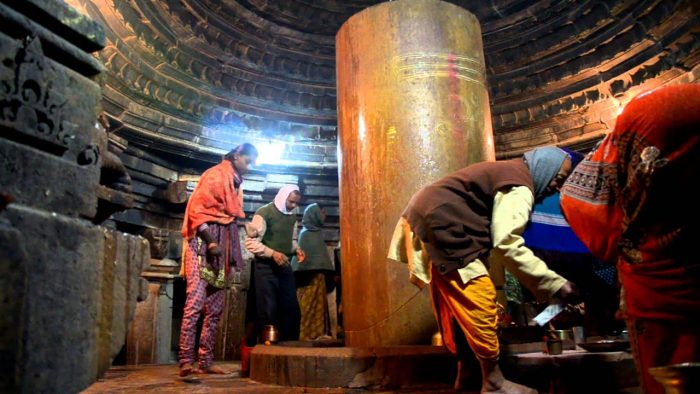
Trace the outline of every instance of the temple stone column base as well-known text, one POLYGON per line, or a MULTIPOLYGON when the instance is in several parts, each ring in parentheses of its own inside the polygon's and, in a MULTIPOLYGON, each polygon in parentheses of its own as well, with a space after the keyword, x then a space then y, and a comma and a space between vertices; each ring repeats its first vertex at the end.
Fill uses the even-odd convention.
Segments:
POLYGON ((427 346, 404 346, 361 348, 349 347, 325 348, 257 345, 251 354, 251 379, 262 383, 301 387, 335 387, 376 390, 419 388, 449 389, 454 382, 456 371, 456 361, 443 347, 427 346))

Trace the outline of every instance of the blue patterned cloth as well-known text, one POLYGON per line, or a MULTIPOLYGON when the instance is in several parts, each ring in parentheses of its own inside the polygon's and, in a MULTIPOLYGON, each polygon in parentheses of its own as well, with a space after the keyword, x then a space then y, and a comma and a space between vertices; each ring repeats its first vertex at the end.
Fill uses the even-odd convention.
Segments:
POLYGON ((526 246, 530 248, 545 250, 552 250, 567 253, 590 253, 587 249, 581 242, 569 226, 562 213, 559 202, 559 192, 547 197, 533 207, 533 211, 530 223, 523 234, 526 246))
MULTIPOLYGON (((578 238, 569 226, 562 213, 559 202, 560 194, 556 193, 535 204, 530 223, 523 234, 527 248, 567 253, 589 254, 588 250, 578 238)), ((615 266, 596 261, 592 268, 595 274, 610 286, 614 285, 616 280, 616 270, 615 266)))

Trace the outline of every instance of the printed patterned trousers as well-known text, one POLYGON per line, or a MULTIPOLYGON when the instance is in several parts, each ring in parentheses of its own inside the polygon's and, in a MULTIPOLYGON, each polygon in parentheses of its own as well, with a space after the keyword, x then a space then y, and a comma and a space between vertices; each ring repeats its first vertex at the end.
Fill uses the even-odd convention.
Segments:
POLYGON ((199 342, 199 368, 204 369, 208 368, 213 364, 214 348, 218 325, 225 303, 225 290, 213 287, 199 277, 199 263, 195 245, 190 244, 185 263, 186 281, 186 298, 180 336, 179 353, 179 362, 181 366, 186 363, 193 364, 195 360, 195 346, 197 327, 197 323, 201 313, 204 312, 204 319, 199 342))

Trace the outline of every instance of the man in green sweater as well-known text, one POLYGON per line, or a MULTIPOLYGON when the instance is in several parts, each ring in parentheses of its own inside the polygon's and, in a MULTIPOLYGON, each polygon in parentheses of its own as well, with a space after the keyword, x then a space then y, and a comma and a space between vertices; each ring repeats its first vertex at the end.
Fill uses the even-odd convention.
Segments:
POLYGON ((256 337, 265 325, 274 325, 279 331, 280 340, 298 340, 300 329, 300 309, 296 296, 296 290, 293 271, 289 261, 295 253, 300 261, 304 260, 304 254, 295 241, 297 229, 297 220, 295 212, 301 198, 300 191, 296 185, 286 185, 279 190, 273 202, 267 204, 256 211, 252 221, 247 227, 245 246, 255 256, 252 278, 254 282, 257 314, 256 319, 256 337))

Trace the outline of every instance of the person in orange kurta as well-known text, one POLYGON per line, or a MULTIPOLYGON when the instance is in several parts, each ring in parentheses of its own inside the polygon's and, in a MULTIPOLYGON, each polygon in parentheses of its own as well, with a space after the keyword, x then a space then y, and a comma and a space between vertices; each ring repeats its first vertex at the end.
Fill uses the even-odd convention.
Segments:
POLYGON ((195 340, 199 316, 204 310, 204 319, 199 342, 199 371, 206 373, 222 374, 223 370, 213 365, 213 349, 219 320, 224 308, 226 279, 230 266, 239 271, 243 269, 243 262, 237 220, 246 217, 243 210, 242 177, 257 157, 257 150, 253 145, 245 143, 237 147, 227 154, 222 162, 204 172, 188 202, 183 222, 182 233, 184 238, 182 266, 187 282, 185 304, 180 336, 179 360, 181 377, 197 371, 193 367, 195 359, 195 340))
POLYGON ((661 394, 665 389, 649 373, 649 368, 681 363, 700 361, 700 265, 696 246, 700 237, 700 206, 697 200, 697 192, 690 191, 688 185, 700 178, 700 85, 679 85, 658 89, 638 96, 629 103, 617 120, 614 131, 577 167, 562 189, 561 206, 571 228, 597 258, 616 263, 622 285, 621 306, 626 318, 633 352, 644 393, 661 394))

